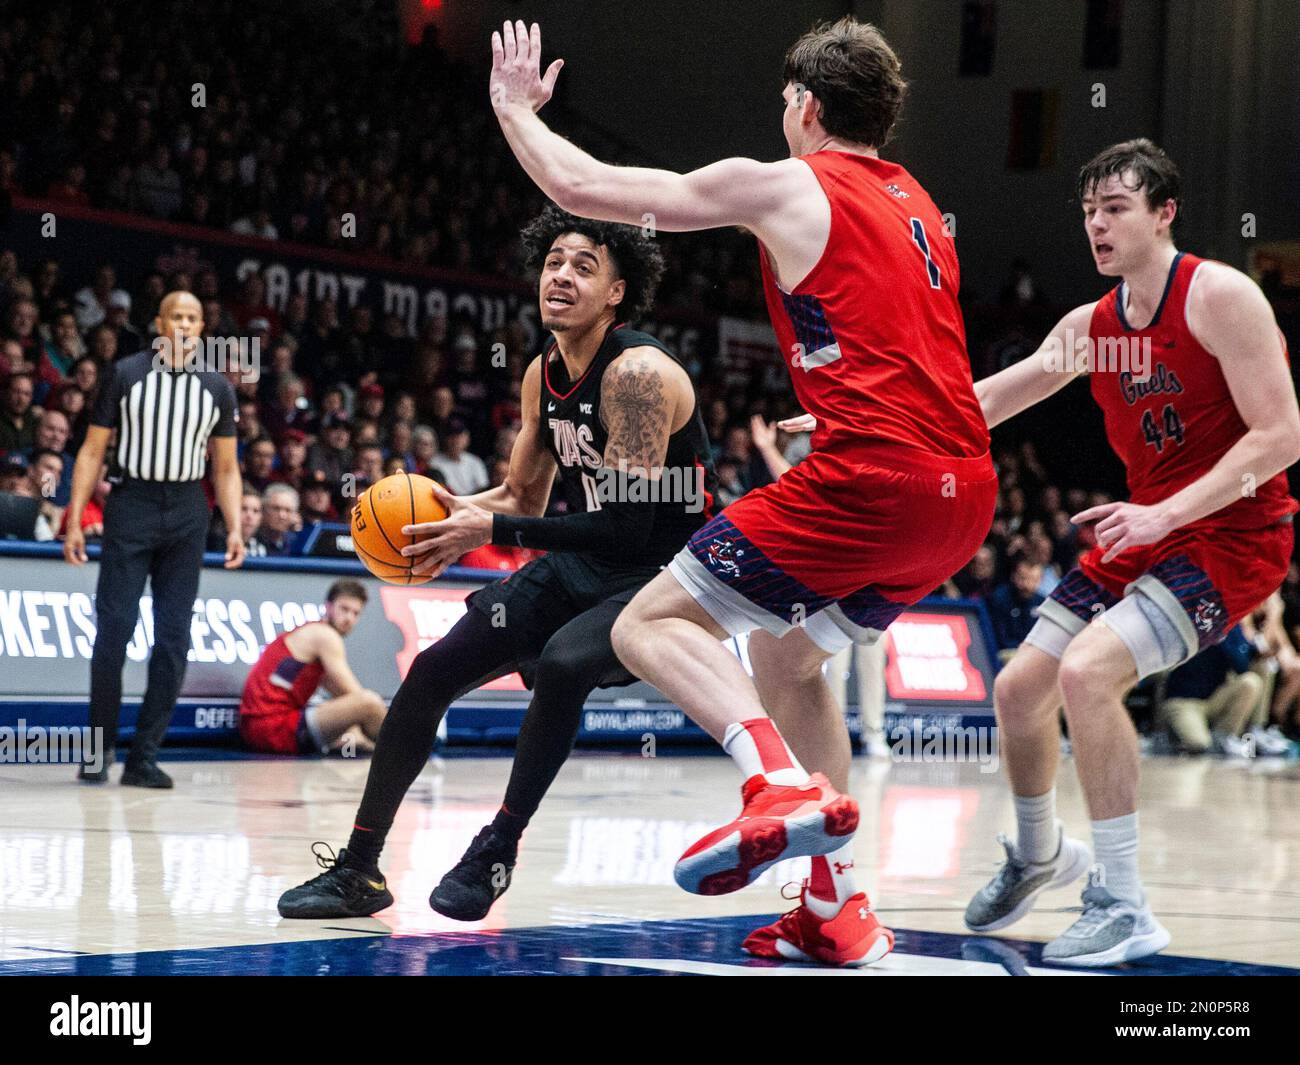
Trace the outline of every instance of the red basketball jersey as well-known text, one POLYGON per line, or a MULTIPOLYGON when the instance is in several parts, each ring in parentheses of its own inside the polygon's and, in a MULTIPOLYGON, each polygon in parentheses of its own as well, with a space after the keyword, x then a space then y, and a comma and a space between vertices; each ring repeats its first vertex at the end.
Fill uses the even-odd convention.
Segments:
POLYGON ((827 149, 800 158, 811 167, 830 203, 831 221, 828 242, 820 260, 792 293, 781 290, 762 251, 760 257, 767 306, 801 406, 819 420, 812 444, 817 451, 840 445, 888 444, 939 457, 977 458, 988 453, 990 437, 974 390, 958 299, 959 271, 954 243, 934 202, 903 167, 881 159, 827 149))
POLYGON ((286 645, 286 631, 269 644, 248 674, 241 701, 240 714, 247 717, 284 712, 286 706, 299 709, 304 707, 319 685, 324 674, 324 665, 319 661, 303 663, 293 657, 286 645))
MULTIPOLYGON (((1089 330, 1094 361, 1090 376, 1092 393, 1103 412, 1108 441, 1125 466, 1131 502, 1147 505, 1167 498, 1208 472, 1247 431, 1234 403, 1217 358, 1198 342, 1185 322, 1186 298, 1197 270, 1205 260, 1180 252, 1172 264, 1166 290, 1149 326, 1131 330, 1122 310, 1126 287, 1122 282, 1103 297, 1094 308, 1089 330)), ((1221 527, 1248 528, 1271 524, 1300 507, 1289 495, 1286 475, 1280 472, 1263 484, 1243 486, 1243 497, 1202 520, 1221 527)))

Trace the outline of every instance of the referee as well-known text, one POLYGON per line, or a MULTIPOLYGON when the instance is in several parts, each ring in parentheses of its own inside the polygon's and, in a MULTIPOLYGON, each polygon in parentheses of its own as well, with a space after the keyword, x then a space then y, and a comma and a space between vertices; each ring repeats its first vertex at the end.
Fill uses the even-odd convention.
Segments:
POLYGON ((109 367, 75 465, 64 549, 65 559, 78 566, 87 560, 80 516, 97 483, 113 431, 119 432, 112 465, 114 486, 107 500, 96 596, 97 629, 91 664, 90 724, 105 747, 101 770, 83 762, 78 774, 83 781, 107 782, 119 720, 124 660, 148 577, 153 595, 154 644, 134 741, 121 778, 122 784, 156 788, 172 788, 172 780, 155 760, 183 681, 189 647, 192 610, 197 592, 210 513, 202 484, 208 444, 212 437, 216 496, 228 530, 225 568, 239 567, 245 559, 239 520, 241 483, 236 454, 236 400, 226 376, 208 368, 196 369, 195 349, 203 331, 202 306, 192 293, 177 290, 164 297, 154 324, 158 337, 154 347, 124 358, 109 367))

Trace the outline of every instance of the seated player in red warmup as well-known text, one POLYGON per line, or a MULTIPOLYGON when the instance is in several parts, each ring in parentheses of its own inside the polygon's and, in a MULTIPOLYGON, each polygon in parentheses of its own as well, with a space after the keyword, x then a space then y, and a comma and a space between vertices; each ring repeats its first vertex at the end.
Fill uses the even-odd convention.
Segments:
POLYGON ((363 689, 348 665, 343 640, 356 625, 368 599, 363 585, 353 580, 339 580, 329 588, 323 620, 304 624, 282 634, 267 646, 247 678, 240 705, 240 734, 246 746, 255 751, 288 754, 303 754, 350 746, 359 751, 371 752, 387 711, 384 700, 373 691, 363 689), (306 704, 322 684, 334 697, 312 706, 306 704))

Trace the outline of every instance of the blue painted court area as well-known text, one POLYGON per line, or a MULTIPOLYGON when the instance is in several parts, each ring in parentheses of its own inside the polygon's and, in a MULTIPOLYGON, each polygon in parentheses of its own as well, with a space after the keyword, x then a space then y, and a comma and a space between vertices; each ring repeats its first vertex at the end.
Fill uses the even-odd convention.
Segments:
POLYGON ((1300 969, 1163 955, 1132 966, 1084 972, 1041 965, 1041 943, 896 929, 897 949, 878 965, 857 971, 751 959, 739 947, 746 934, 771 915, 575 926, 555 926, 486 932, 419 935, 374 934, 363 929, 321 928, 339 938, 216 948, 73 956, 0 963, 0 974, 87 976, 130 975, 168 976, 203 975, 742 975, 757 976, 844 975, 885 976, 961 975, 974 976, 1177 976, 1300 975, 1300 969))

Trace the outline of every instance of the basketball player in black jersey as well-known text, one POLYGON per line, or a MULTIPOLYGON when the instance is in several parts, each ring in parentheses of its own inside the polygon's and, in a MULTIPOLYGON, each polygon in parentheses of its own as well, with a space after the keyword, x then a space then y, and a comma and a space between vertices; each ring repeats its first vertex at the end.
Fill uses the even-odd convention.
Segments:
POLYGON ((423 538, 403 553, 417 557, 415 572, 438 574, 467 551, 489 542, 543 549, 550 553, 469 597, 467 613, 444 638, 419 654, 395 696, 377 740, 365 792, 348 845, 338 856, 316 855, 325 873, 281 896, 278 910, 283 917, 332 918, 373 914, 393 903, 377 861, 397 808, 430 755, 439 721, 454 698, 517 669, 532 689, 503 806, 429 897, 433 909, 456 920, 480 920, 509 884, 520 836, 573 745, 586 697, 595 687, 626 685, 635 680, 614 655, 609 634, 620 611, 711 515, 714 481, 707 436, 690 377, 658 340, 625 325, 647 311, 664 264, 656 245, 636 227, 580 219, 550 207, 522 233, 530 267, 539 267, 540 319, 553 338, 526 370, 522 391, 523 421, 504 484, 470 497, 439 496, 450 512, 443 522, 407 526, 402 532, 423 538), (542 518, 557 470, 574 513, 542 518))

